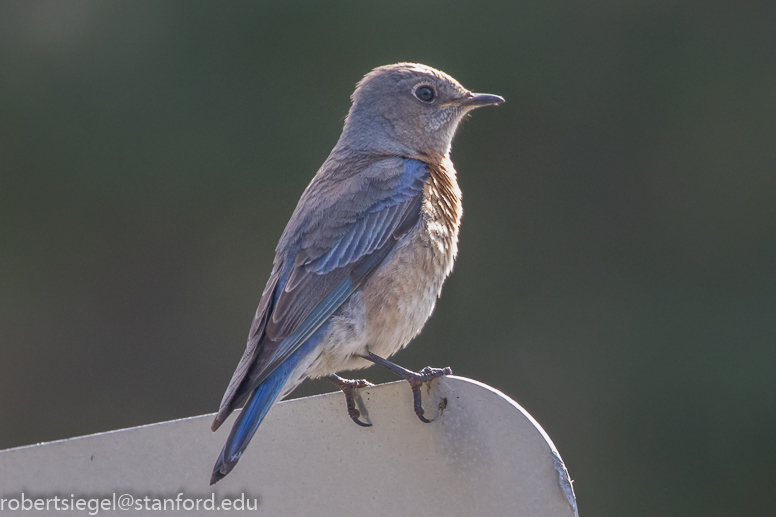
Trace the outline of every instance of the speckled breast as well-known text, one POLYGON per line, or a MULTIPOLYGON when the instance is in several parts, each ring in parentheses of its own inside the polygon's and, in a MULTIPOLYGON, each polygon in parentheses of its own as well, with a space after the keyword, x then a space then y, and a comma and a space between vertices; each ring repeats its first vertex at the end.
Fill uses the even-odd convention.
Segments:
POLYGON ((455 170, 448 158, 435 165, 429 164, 430 176, 425 185, 421 217, 417 227, 400 242, 396 250, 375 276, 365 286, 363 294, 366 310, 367 341, 372 352, 385 357, 390 356, 408 343, 422 328, 432 312, 444 281, 451 271, 457 252, 458 233, 462 214, 461 193, 456 181, 455 170))

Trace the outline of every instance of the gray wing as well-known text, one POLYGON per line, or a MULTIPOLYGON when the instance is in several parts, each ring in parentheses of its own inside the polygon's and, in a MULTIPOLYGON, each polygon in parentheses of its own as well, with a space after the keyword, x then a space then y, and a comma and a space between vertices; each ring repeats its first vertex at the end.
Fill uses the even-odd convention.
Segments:
POLYGON ((212 428, 216 429, 238 404, 287 358, 357 289, 362 285, 390 252, 401 237, 414 227, 420 216, 424 184, 429 175, 427 164, 412 159, 388 158, 367 164, 360 173, 338 178, 335 170, 332 174, 319 173, 305 192, 279 243, 272 273, 263 293, 250 331, 246 349, 227 389, 212 428))

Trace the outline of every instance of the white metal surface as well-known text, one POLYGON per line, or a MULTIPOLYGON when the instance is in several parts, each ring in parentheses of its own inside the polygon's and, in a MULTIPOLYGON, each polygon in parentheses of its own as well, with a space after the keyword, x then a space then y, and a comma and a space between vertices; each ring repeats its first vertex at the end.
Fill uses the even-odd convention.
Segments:
MULTIPOLYGON (((576 516, 576 505, 564 465, 547 435, 519 405, 496 390, 467 379, 452 376, 436 381, 422 393, 427 414, 436 418, 430 425, 419 422, 412 409, 412 394, 406 381, 360 390, 372 427, 358 428, 346 415, 344 395, 335 393, 278 403, 269 413, 235 470, 213 488, 208 485, 211 469, 231 426, 233 416, 216 434, 209 431, 212 414, 9 450, 0 452, 0 502, 3 514, 57 515, 52 498, 63 498, 56 504, 76 504, 78 499, 101 499, 98 514, 161 514, 152 510, 156 501, 187 515, 242 514, 278 516, 335 516, 458 515, 465 516, 522 515, 535 517, 576 516), (206 511, 207 505, 215 501, 216 510, 224 497, 246 499, 248 507, 258 500, 256 511, 206 511), (21 511, 21 493, 30 501, 49 499, 49 511, 21 511), (132 497, 134 506, 123 512, 114 506, 124 493, 132 497), (186 498, 192 506, 197 498, 203 499, 199 511, 184 511, 186 498), (19 510, 13 511, 13 498, 19 510)), ((67 515, 94 515, 87 507, 67 515)))

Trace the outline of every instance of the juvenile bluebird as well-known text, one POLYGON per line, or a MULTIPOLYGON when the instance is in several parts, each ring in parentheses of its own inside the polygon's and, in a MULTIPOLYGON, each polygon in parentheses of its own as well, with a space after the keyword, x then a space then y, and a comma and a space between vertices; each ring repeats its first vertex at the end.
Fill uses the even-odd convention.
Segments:
POLYGON ((364 368, 374 363, 387 367, 411 383, 417 416, 426 423, 419 388, 431 379, 452 373, 450 369, 425 368, 416 374, 386 360, 416 337, 431 314, 456 257, 459 227, 462 215, 461 194, 450 155, 452 139, 462 118, 473 109, 504 102, 500 96, 472 93, 447 74, 421 64, 401 63, 376 68, 359 81, 338 143, 305 190, 277 246, 273 269, 256 311, 244 353, 229 384, 211 428, 214 432, 238 405, 245 401, 212 472, 211 485, 226 476, 235 466, 273 403, 295 389, 306 378, 327 377, 345 393, 349 416, 364 427, 354 400, 355 389, 371 385, 366 380, 346 380, 336 375, 338 371, 364 368))

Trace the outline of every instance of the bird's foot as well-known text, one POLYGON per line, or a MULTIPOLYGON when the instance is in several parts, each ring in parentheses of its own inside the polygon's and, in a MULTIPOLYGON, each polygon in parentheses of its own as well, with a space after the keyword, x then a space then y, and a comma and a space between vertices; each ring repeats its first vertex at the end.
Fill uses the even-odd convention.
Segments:
POLYGON ((419 372, 407 371, 413 375, 401 376, 409 382, 413 393, 414 405, 414 410, 419 419, 425 423, 430 423, 432 420, 427 419, 424 415, 424 409, 422 405, 421 392, 421 387, 432 380, 441 377, 452 374, 452 370, 450 367, 442 368, 434 368, 427 366, 419 372))
POLYGON ((372 425, 371 423, 365 423, 360 420, 361 413, 358 408, 356 402, 356 390, 362 388, 374 386, 375 385, 364 379, 346 379, 334 374, 327 376, 327 379, 343 392, 346 398, 346 402, 348 414, 353 421, 358 425, 364 427, 368 427, 372 425))
POLYGON ((429 366, 425 367, 419 372, 414 372, 395 364, 368 351, 363 357, 377 364, 389 369, 409 383, 413 392, 414 406, 414 410, 419 419, 425 423, 429 423, 433 421, 426 418, 422 404, 421 391, 421 387, 425 384, 437 378, 452 374, 452 370, 450 367, 442 368, 433 368, 429 366))

